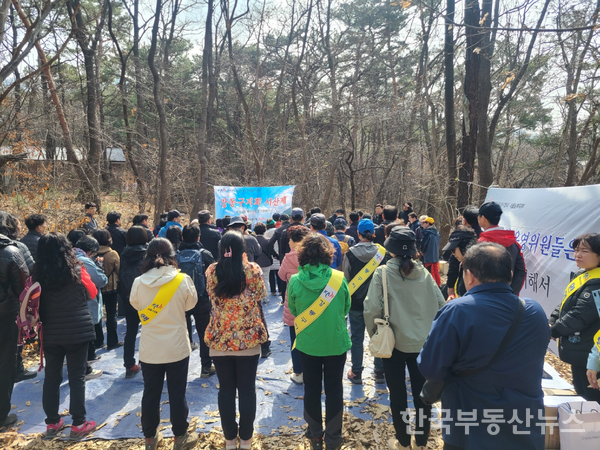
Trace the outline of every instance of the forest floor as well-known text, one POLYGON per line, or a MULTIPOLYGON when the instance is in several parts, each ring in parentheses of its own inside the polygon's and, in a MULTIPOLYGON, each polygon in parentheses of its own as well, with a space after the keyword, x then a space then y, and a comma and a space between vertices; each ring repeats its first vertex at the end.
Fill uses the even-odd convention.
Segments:
MULTIPOLYGON (((72 442, 59 440, 43 441, 41 433, 27 435, 19 433, 19 422, 16 427, 0 434, 0 449, 41 450, 143 450, 144 446, 140 438, 108 440, 93 439, 81 442, 72 442)), ((387 440, 395 436, 389 415, 385 414, 383 418, 378 417, 373 420, 365 420, 357 418, 350 413, 345 413, 343 429, 345 442, 342 449, 347 450, 387 450, 387 440)), ((287 434, 284 429, 282 434, 272 435, 256 434, 254 440, 252 450, 308 450, 310 446, 307 440, 300 434, 287 434)), ((194 450, 215 450, 224 448, 224 439, 221 433, 214 431, 207 433, 199 433, 200 439, 194 450)), ((570 366, 562 362, 548 350, 545 360, 552 365, 566 381, 571 382, 571 373, 570 366)), ((428 450, 443 450, 443 442, 440 429, 434 427, 431 431, 428 443, 428 450)), ((32 346, 27 346, 25 354, 26 366, 30 367, 37 364, 37 350, 32 346)), ((158 449, 165 449, 172 448, 172 438, 164 438, 158 449)), ((194 420, 189 427, 194 428, 194 420)))

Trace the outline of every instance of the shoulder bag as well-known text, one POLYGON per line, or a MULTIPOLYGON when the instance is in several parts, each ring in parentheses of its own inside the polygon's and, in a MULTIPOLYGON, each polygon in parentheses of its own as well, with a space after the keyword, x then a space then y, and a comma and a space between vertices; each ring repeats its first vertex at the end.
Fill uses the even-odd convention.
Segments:
POLYGON ((395 346, 395 337, 392 329, 389 323, 389 309, 387 287, 386 267, 383 267, 382 272, 383 295, 384 303, 384 319, 375 319, 374 321, 377 326, 377 330, 370 340, 369 348, 373 357, 384 358, 390 358, 395 346))

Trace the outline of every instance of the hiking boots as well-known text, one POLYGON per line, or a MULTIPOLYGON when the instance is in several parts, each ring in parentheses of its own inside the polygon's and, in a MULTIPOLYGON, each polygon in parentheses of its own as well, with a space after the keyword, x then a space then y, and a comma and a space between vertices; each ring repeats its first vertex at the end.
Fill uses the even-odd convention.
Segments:
POLYGON ((352 383, 357 385, 361 385, 362 383, 361 373, 355 373, 351 370, 349 370, 347 374, 347 377, 352 383))
POLYGON ((22 381, 35 378, 37 376, 37 372, 35 371, 23 369, 23 370, 19 371, 16 373, 14 382, 17 383, 21 381, 22 381))
POLYGON ((155 450, 157 449, 160 442, 163 438, 162 434, 161 433, 157 431, 154 437, 152 438, 146 438, 144 439, 145 445, 145 450, 155 450))
POLYGON ((311 438, 310 440, 311 450, 323 450, 323 439, 321 438, 311 438))
POLYGON ((9 427, 13 425, 17 422, 17 415, 15 414, 9 414, 4 421, 0 423, 0 428, 9 427))
POLYGON ((173 450, 188 450, 193 448, 196 444, 198 440, 198 435, 194 432, 192 433, 186 432, 183 436, 179 437, 175 436, 174 441, 173 450))
POLYGON ((54 424, 47 424, 46 433, 44 437, 46 439, 52 439, 58 436, 61 431, 65 428, 65 424, 62 418, 58 423, 54 424))
POLYGON ((131 366, 127 368, 126 367, 125 378, 133 378, 135 374, 137 374, 141 370, 139 365, 135 364, 131 366))
POLYGON ((201 378, 208 378, 215 374, 217 372, 216 371, 213 365, 209 367, 202 367, 201 372, 201 378))
POLYGON ((72 426, 70 434, 70 440, 80 440, 84 438, 93 431, 96 427, 96 422, 92 421, 85 421, 84 423, 78 426, 72 426))

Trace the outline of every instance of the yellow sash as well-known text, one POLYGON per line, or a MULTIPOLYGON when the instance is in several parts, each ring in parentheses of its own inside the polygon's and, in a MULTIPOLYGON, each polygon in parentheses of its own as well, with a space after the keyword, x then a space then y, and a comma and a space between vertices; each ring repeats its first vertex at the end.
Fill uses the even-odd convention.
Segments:
MULTIPOLYGON (((596 291, 593 294, 594 301, 600 317, 600 292, 596 291)), ((594 337, 594 344, 597 348, 600 356, 600 330, 599 330, 594 337)))
POLYGON ((172 280, 161 286, 158 292, 150 305, 146 308, 138 313, 142 325, 145 325, 152 321, 161 310, 168 305, 186 275, 183 273, 178 273, 178 275, 172 280))
MULTIPOLYGON (((310 307, 305 310, 296 317, 294 321, 295 331, 297 336, 317 319, 325 310, 336 295, 340 288, 344 279, 344 273, 333 269, 332 274, 323 291, 310 307)), ((295 341, 293 347, 295 349, 295 341)))
POLYGON ((383 260, 385 256, 385 248, 377 243, 378 250, 374 257, 365 265, 361 271, 354 276, 352 280, 348 283, 350 295, 353 295, 366 281, 374 272, 376 268, 380 265, 383 260))
POLYGON ((579 289, 588 281, 594 279, 600 279, 600 267, 599 267, 588 271, 587 271, 580 275, 576 278, 569 284, 565 290, 564 296, 561 305, 561 310, 565 303, 568 298, 575 292, 579 289))
POLYGON ((600 355, 600 329, 597 334, 594 337, 594 343, 598 350, 598 351, 600 355))

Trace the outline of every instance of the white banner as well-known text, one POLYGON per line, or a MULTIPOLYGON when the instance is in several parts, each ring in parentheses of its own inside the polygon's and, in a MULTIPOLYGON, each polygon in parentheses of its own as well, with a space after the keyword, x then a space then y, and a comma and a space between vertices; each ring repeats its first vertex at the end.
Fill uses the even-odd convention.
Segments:
POLYGON ((517 240, 522 247, 527 269, 527 275, 521 295, 538 301, 549 315, 562 300, 564 291, 570 280, 570 273, 579 270, 575 264, 571 242, 582 233, 600 233, 600 185, 575 187, 528 189, 505 189, 493 188, 488 191, 486 201, 493 201, 501 205, 503 212, 500 225, 508 229, 514 230, 517 240))

